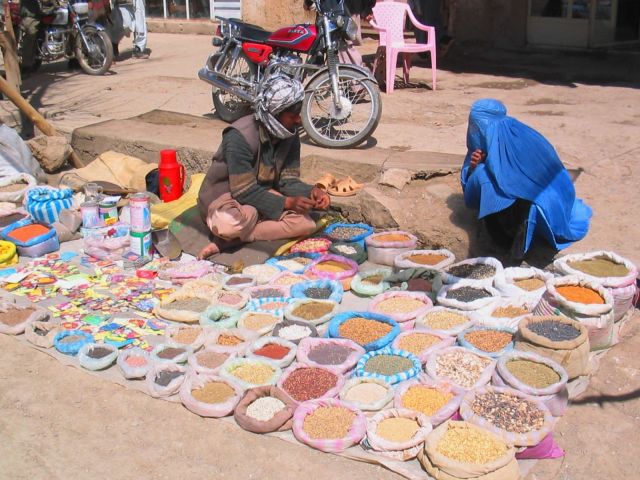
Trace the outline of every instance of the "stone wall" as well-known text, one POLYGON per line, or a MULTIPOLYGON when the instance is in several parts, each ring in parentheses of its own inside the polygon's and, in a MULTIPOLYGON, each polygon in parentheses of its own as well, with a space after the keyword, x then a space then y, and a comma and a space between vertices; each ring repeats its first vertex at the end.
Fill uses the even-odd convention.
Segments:
POLYGON ((242 0, 242 17, 245 22, 251 23, 262 27, 269 30, 274 30, 278 28, 298 23, 313 22, 316 16, 312 13, 306 12, 303 8, 303 0, 242 0))

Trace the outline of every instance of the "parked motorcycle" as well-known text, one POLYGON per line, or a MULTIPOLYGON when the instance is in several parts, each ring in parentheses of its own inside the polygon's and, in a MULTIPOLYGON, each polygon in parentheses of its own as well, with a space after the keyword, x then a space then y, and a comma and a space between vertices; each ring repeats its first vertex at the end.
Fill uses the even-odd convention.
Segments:
POLYGON ((212 44, 220 48, 208 57, 206 64, 198 73, 199 77, 213 86, 212 97, 216 112, 224 121, 231 122, 251 112, 251 106, 266 78, 277 73, 283 73, 304 82, 306 93, 301 114, 303 126, 310 138, 318 145, 333 148, 346 148, 358 145, 370 137, 379 123, 382 108, 380 93, 377 83, 369 71, 356 65, 339 63, 338 53, 346 49, 346 42, 355 38, 356 26, 343 5, 343 0, 328 2, 314 1, 317 16, 315 25, 303 24, 286 27, 273 32, 233 19, 215 17, 221 22, 212 44))
MULTIPOLYGON (((42 16, 41 23, 36 42, 36 56, 33 69, 38 69, 42 62, 48 63, 64 59, 76 58, 82 70, 89 75, 102 75, 108 71, 113 61, 113 50, 111 40, 103 26, 89 20, 89 5, 87 2, 65 3, 54 10, 51 14, 42 16)), ((22 32, 18 39, 18 51, 20 56, 22 51, 22 32)))

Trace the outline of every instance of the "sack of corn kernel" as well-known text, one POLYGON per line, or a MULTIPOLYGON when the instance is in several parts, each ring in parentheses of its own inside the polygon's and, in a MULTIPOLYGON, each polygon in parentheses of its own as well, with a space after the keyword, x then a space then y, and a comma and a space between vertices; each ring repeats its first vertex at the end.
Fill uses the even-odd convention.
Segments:
POLYGON ((0 300, 0 333, 11 335, 17 335, 22 334, 31 323, 37 321, 43 321, 49 318, 49 313, 45 310, 41 308, 33 306, 23 306, 4 300, 0 300))
POLYGON ((419 412, 426 416, 430 424, 435 427, 452 418, 458 410, 463 397, 466 391, 446 381, 436 381, 432 380, 423 374, 420 378, 405 382, 398 386, 394 398, 394 408, 400 408, 407 409, 419 412))
POLYGON ((448 266, 442 273, 442 279, 445 284, 453 284, 465 280, 469 285, 484 286, 492 286, 495 278, 502 275, 503 269, 503 265, 498 259, 491 257, 479 257, 464 260, 448 266))
POLYGON ((376 296, 370 303, 368 309, 369 311, 385 315, 400 323, 409 321, 423 315, 433 307, 432 301, 426 294, 419 292, 397 291, 391 291, 376 296))
POLYGON ((338 338, 317 338, 310 337, 302 339, 298 345, 296 356, 298 362, 320 367, 330 367, 337 370, 341 373, 345 373, 354 368, 361 356, 365 354, 365 350, 361 346, 350 340, 338 338))
POLYGON ((461 280, 456 283, 445 285, 440 289, 437 296, 436 303, 441 306, 464 311, 474 311, 485 307, 489 308, 500 300, 500 294, 497 290, 490 286, 484 285, 480 285, 474 281, 470 280, 461 280))
POLYGON ((146 374, 145 381, 148 393, 155 398, 163 398, 172 396, 178 392, 187 375, 187 367, 173 363, 161 364, 153 365, 146 374))
POLYGON ((517 329, 518 325, 522 319, 532 314, 537 302, 531 298, 523 297, 513 297, 509 298, 502 298, 498 300, 493 304, 474 311, 471 316, 475 324, 479 326, 513 329, 517 329))
POLYGON ((242 392, 240 388, 232 383, 224 379, 214 375, 200 374, 190 374, 183 382, 179 392, 179 396, 182 403, 187 409, 203 417, 212 417, 217 418, 226 416, 231 414, 242 396, 242 392))
POLYGON ((395 460, 406 461, 415 458, 424 445, 427 436, 433 429, 426 416, 418 412, 406 409, 399 409, 395 408, 382 411, 367 420, 367 434, 363 442, 363 447, 395 460))
POLYGON ((299 299, 291 303, 285 307, 284 317, 288 320, 300 322, 306 322, 316 326, 326 323, 337 313, 338 307, 338 303, 331 300, 307 299, 299 299))
POLYGON ((282 369, 287 367, 295 360, 297 352, 297 345, 290 341, 274 336, 262 337, 253 342, 248 348, 246 354, 246 358, 262 359, 266 358, 274 363, 282 369))
POLYGON ((638 268, 630 261, 612 252, 604 251, 596 251, 584 254, 574 254, 565 256, 554 261, 554 269, 562 275, 575 275, 580 276, 592 282, 603 286, 611 292, 614 302, 614 321, 619 321, 633 305, 633 301, 636 294, 636 279, 638 275, 638 268))
POLYGON ((46 321, 34 321, 27 325, 24 332, 26 340, 35 345, 42 348, 52 348, 55 336, 62 330, 58 324, 46 321))
POLYGON ((540 300, 533 313, 538 316, 547 315, 562 315, 578 321, 588 329, 591 350, 598 350, 610 347, 613 335, 614 314, 613 309, 613 298, 609 290, 598 284, 587 280, 583 277, 573 275, 554 278, 547 282, 547 290, 540 300))
POLYGON ((533 267, 510 267, 504 269, 501 275, 497 275, 494 280, 494 287, 500 292, 503 297, 509 297, 528 298, 537 302, 546 290, 546 283, 549 279, 553 278, 553 274, 533 267))
POLYGON ((408 232, 400 231, 385 231, 372 234, 365 239, 367 249, 368 259, 373 263, 381 265, 394 266, 395 259, 397 256, 415 249, 417 242, 417 237, 408 232))
POLYGON ((559 417, 565 414, 568 404, 568 396, 567 383, 569 379, 566 370, 554 361, 534 353, 527 353, 516 351, 506 354, 498 359, 495 372, 492 377, 492 384, 498 386, 508 386, 542 401, 554 417, 559 417))
POLYGON ((414 250, 398 255, 394 260, 394 267, 398 270, 409 268, 427 268, 437 270, 442 270, 449 266, 455 262, 455 255, 450 251, 443 248, 438 250, 414 250))
POLYGON ((428 331, 420 329, 416 329, 400 333, 392 343, 392 347, 396 349, 407 351, 418 357, 421 363, 425 363, 430 354, 437 350, 451 346, 455 343, 456 339, 453 337, 433 331, 428 331))
POLYGON ((219 371, 219 376, 239 387, 243 391, 254 387, 263 386, 275 385, 282 374, 282 369, 275 364, 277 363, 265 358, 231 358, 222 365, 219 371))
POLYGON ((280 388, 273 386, 255 387, 247 391, 235 408, 234 417, 235 421, 241 428, 254 433, 267 433, 290 430, 293 422, 292 418, 296 408, 289 397, 280 388))
POLYGON ((589 356, 590 347, 587 328, 578 322, 561 316, 531 316, 524 319, 519 326, 516 339, 515 347, 518 351, 534 353, 553 360, 566 370, 569 380, 588 374, 589 356))
POLYGON ((210 297, 195 296, 189 293, 186 294, 175 292, 165 297, 161 302, 154 307, 154 314, 159 317, 168 320, 185 323, 195 323, 199 322, 200 317, 212 302, 210 297))
POLYGON ((425 444, 425 448, 418 453, 418 459, 428 474, 436 480, 455 480, 462 479, 485 480, 518 480, 520 476, 518 464, 515 458, 515 449, 507 444, 491 432, 466 422, 450 421, 441 425, 428 435, 425 444))
POLYGON ((330 245, 329 252, 334 254, 339 255, 354 261, 359 264, 364 263, 368 258, 367 253, 363 246, 358 243, 353 243, 337 242, 330 245))
POLYGON ((357 273, 359 268, 357 263, 343 256, 331 254, 325 254, 316 259, 304 273, 315 278, 334 280, 342 282, 353 277, 357 273))
POLYGON ((362 411, 379 411, 391 405, 394 395, 394 387, 389 383, 381 379, 351 377, 344 385, 339 394, 340 400, 362 411))
POLYGON ((294 413, 292 430, 295 437, 301 442, 311 447, 324 452, 333 453, 341 452, 354 445, 358 444, 366 434, 367 422, 364 414, 348 404, 332 398, 308 401, 299 405, 294 413))
POLYGON ((358 273, 354 276, 351 282, 351 290, 358 295, 368 297, 374 296, 382 293, 390 288, 390 284, 385 279, 392 274, 392 269, 387 267, 380 268, 370 269, 358 273))

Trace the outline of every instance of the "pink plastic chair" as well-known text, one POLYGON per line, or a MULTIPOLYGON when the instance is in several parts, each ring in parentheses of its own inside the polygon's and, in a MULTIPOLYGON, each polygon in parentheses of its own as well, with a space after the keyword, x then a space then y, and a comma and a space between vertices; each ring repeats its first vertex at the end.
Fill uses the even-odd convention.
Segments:
MULTIPOLYGON (((371 26, 379 32, 379 49, 384 46, 386 55, 386 93, 389 94, 393 92, 398 53, 403 53, 403 78, 405 83, 409 83, 409 71, 411 67, 411 57, 413 53, 430 52, 432 75, 432 89, 436 91, 436 51, 435 30, 433 26, 424 25, 417 20, 407 3, 388 1, 378 1, 373 8, 373 19, 369 21, 371 26), (414 26, 427 33, 428 43, 406 43, 404 37, 405 15, 408 15, 414 26)), ((374 72, 377 65, 379 55, 379 50, 374 65, 374 72)))

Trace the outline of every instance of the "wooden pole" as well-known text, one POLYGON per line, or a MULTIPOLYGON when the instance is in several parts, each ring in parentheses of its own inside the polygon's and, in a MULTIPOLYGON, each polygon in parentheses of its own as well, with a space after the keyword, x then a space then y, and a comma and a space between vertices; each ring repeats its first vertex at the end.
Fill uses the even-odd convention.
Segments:
POLYGON ((14 31, 13 26, 9 2, 5 0, 4 5, 5 23, 1 41, 7 80, 17 91, 20 91, 21 83, 21 79, 20 68, 17 51, 17 44, 14 31))
MULTIPOLYGON (((33 123, 42 133, 48 136, 59 136, 58 132, 55 129, 33 106, 26 101, 22 95, 13 88, 4 78, 0 77, 0 91, 8 97, 33 123)), ((84 164, 77 154, 73 150, 69 158, 74 167, 81 168, 85 166, 84 164)))

